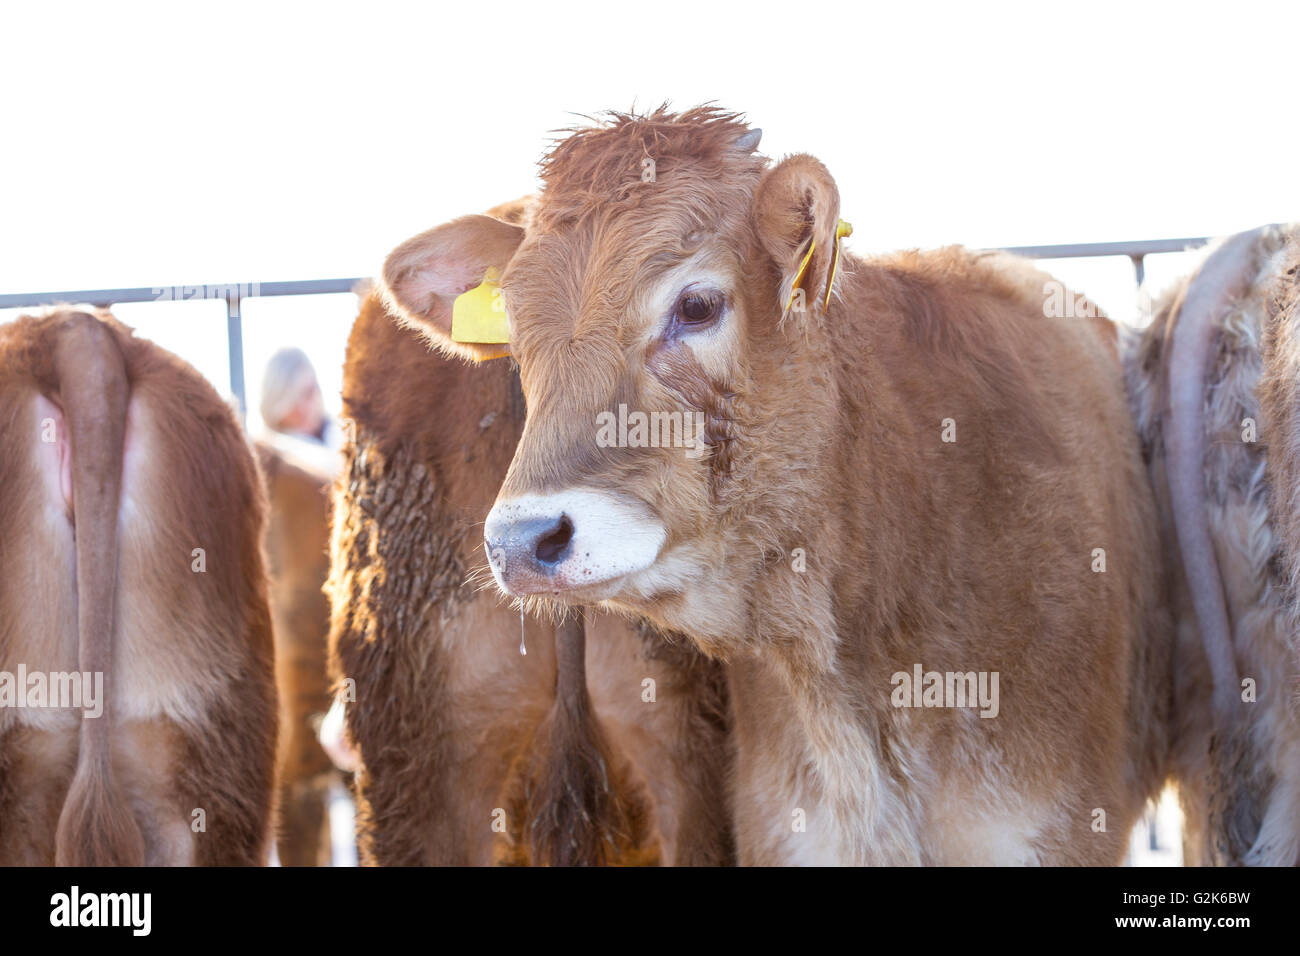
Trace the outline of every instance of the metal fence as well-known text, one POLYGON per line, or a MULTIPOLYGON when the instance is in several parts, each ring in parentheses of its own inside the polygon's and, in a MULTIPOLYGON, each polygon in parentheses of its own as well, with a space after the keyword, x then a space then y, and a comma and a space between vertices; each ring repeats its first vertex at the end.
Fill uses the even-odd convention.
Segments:
MULTIPOLYGON (((226 308, 231 392, 237 397, 241 414, 246 407, 241 307, 245 298, 349 293, 363 278, 351 278, 257 283, 244 283, 64 291, 37 293, 0 294, 0 309, 22 308, 63 303, 110 307, 116 304, 165 301, 224 300, 226 308)), ((1137 284, 1141 284, 1145 276, 1144 260, 1147 255, 1183 252, 1203 245, 1209 240, 1203 237, 1176 239, 1007 247, 1005 251, 1033 259, 1061 259, 1111 257, 1128 257, 1133 264, 1137 284)))

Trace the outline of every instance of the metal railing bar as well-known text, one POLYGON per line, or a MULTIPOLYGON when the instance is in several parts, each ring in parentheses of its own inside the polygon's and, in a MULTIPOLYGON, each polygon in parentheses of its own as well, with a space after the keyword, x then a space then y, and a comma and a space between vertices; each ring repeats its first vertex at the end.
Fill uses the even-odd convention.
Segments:
MULTIPOLYGON (((107 307, 127 303, 214 300, 225 300, 231 392, 237 400, 241 417, 246 411, 245 380, 243 356, 241 302, 247 298, 349 293, 366 278, 347 278, 285 281, 259 283, 234 283, 0 294, 0 310, 67 303, 107 307)), ((1207 244, 1205 236, 1169 239, 1005 247, 1000 250, 1036 260, 1102 257, 1128 257, 1134 267, 1137 284, 1141 284, 1145 274, 1144 257, 1148 255, 1183 252, 1207 244)))
MULTIPOLYGON (((363 277, 350 278, 248 283, 188 285, 33 293, 0 294, 0 309, 47 305, 62 302, 107 306, 116 304, 158 301, 181 301, 208 298, 227 299, 227 290, 233 290, 241 298, 347 293, 351 291, 363 277)), ((1183 252, 1207 244, 1206 236, 1169 239, 1002 247, 1002 251, 1037 259, 1049 259, 1123 256, 1137 261, 1146 255, 1183 252)))
POLYGON ((0 294, 0 309, 31 307, 61 303, 106 306, 128 303, 227 299, 231 294, 244 298, 349 293, 363 278, 349 278, 285 281, 258 283, 217 283, 202 285, 176 285, 149 287, 6 294, 0 294))
POLYGON ((1101 257, 1112 256, 1143 257, 1147 255, 1184 252, 1204 245, 1211 240, 1205 237, 1190 237, 1170 239, 1068 244, 1009 247, 1001 247, 1003 251, 1030 258, 1049 259, 1101 257))

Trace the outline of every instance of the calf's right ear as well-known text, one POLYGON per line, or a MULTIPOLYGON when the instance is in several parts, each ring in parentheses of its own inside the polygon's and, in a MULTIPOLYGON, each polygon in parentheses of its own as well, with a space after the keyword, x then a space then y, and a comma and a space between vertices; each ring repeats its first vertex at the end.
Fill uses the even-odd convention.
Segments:
POLYGON ((812 156, 796 153, 765 173, 756 190, 753 208, 753 220, 762 244, 777 266, 780 276, 778 294, 782 317, 819 316, 829 304, 837 276, 838 240, 848 233, 848 226, 839 219, 839 196, 837 187, 827 168, 812 156))
POLYGON ((491 341, 458 341, 453 338, 453 316, 457 298, 475 289, 473 302, 467 304, 480 311, 498 309, 500 327, 505 328, 504 304, 488 291, 495 276, 500 276, 524 237, 524 227, 482 214, 462 217, 405 241, 389 254, 382 268, 382 289, 386 306, 401 323, 418 331, 443 353, 477 361, 510 355, 508 343, 491 341))

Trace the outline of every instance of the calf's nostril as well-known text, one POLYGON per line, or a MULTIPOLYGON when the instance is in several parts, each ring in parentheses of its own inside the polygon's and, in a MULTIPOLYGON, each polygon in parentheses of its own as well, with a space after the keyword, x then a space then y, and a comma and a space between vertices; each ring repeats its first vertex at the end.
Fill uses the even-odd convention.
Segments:
POLYGON ((573 534, 573 524, 566 514, 560 520, 553 530, 545 534, 540 538, 536 547, 536 556, 539 561, 546 564, 556 564, 563 558, 569 547, 573 534))

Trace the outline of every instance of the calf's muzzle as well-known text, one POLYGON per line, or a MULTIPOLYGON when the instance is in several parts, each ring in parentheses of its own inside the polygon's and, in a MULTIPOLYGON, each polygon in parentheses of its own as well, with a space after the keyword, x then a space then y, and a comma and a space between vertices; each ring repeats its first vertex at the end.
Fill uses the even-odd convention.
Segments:
POLYGON ((492 570, 499 586, 510 595, 550 593, 583 592, 652 566, 666 537, 664 526, 642 505, 616 494, 572 487, 558 492, 499 499, 485 523, 485 545, 492 570))

